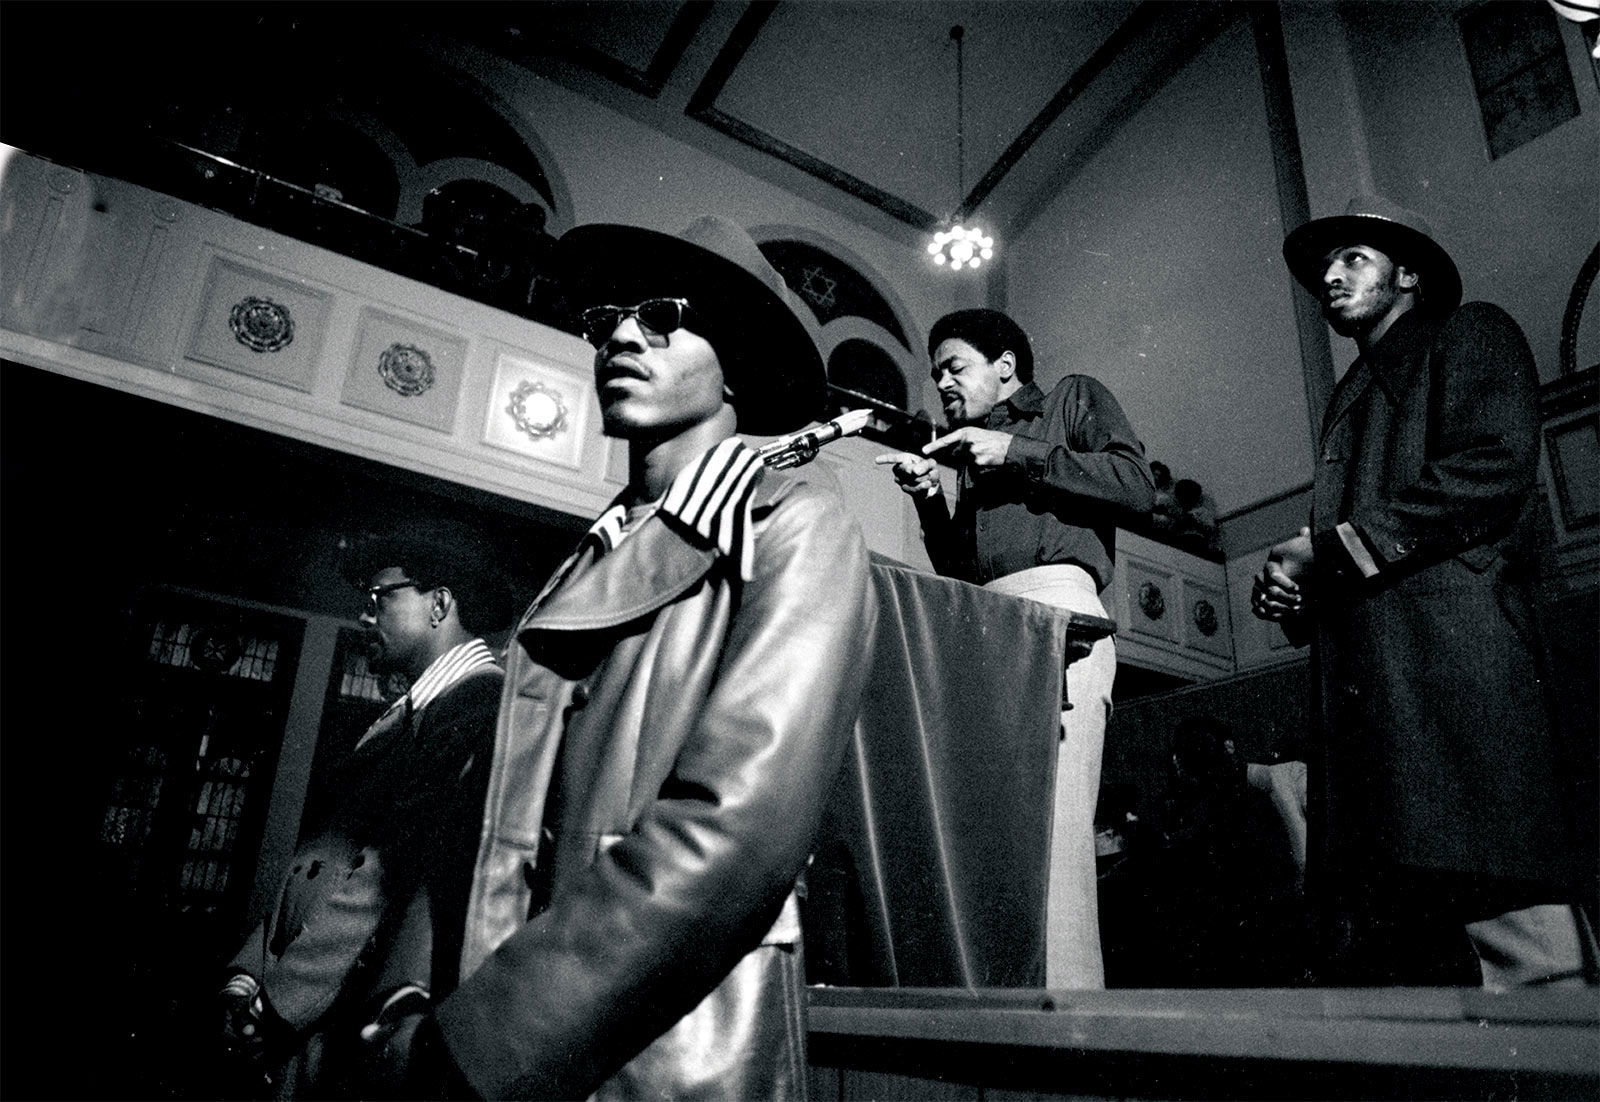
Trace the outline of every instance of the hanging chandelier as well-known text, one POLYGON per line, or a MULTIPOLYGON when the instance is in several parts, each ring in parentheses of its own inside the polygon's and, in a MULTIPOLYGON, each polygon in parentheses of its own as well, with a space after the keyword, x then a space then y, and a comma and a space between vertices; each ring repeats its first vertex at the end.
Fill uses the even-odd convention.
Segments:
MULTIPOLYGON (((994 239, 975 226, 965 225, 958 216, 952 225, 948 225, 935 233, 927 248, 936 265, 956 271, 966 268, 976 268, 993 256, 994 239)), ((964 28, 956 24, 949 33, 956 46, 957 92, 957 118, 956 122, 958 182, 957 197, 959 217, 960 205, 965 202, 964 169, 964 59, 963 53, 964 28)))

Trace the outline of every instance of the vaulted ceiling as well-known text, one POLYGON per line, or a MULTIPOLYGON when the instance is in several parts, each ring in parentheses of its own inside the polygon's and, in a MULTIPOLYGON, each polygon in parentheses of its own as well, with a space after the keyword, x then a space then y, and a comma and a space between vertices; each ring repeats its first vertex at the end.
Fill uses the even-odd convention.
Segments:
POLYGON ((1075 171, 1114 127, 1240 9, 1220 3, 1161 0, 852 0, 737 3, 553 0, 547 3, 456 7, 438 26, 665 130, 704 143, 712 133, 770 164, 820 181, 845 207, 862 202, 917 230, 977 209, 1001 227, 1022 222, 1075 171), (957 47, 953 27, 961 27, 962 112, 958 120, 957 47))

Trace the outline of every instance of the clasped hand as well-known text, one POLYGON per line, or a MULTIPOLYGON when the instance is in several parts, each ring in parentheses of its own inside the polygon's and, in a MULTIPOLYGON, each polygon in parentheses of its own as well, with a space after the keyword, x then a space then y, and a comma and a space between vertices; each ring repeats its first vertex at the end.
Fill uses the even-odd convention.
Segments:
POLYGON ((1303 528, 1298 535, 1273 547, 1260 573, 1254 580, 1252 588, 1252 613, 1260 619, 1279 622, 1300 616, 1305 609, 1305 595, 1302 583, 1309 574, 1313 560, 1313 552, 1309 528, 1303 528))

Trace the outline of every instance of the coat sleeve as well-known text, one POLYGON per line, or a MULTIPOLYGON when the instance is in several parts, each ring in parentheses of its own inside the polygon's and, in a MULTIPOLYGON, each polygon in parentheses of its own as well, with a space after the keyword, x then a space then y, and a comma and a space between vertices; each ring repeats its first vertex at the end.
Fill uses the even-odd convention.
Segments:
POLYGON ((1505 534, 1515 522, 1536 480, 1539 440, 1536 369, 1530 348, 1515 321, 1501 308, 1482 302, 1465 304, 1445 323, 1429 355, 1430 390, 1425 460, 1413 478, 1356 506, 1339 524, 1312 534, 1317 563, 1338 573, 1376 576, 1402 568, 1413 571, 1505 534))
POLYGON ((658 796, 630 832, 552 898, 549 908, 511 936, 436 1012, 437 1029, 455 1066, 482 1097, 583 1098, 708 995, 769 930, 804 865, 857 713, 873 638, 867 553, 858 528, 835 498, 797 482, 757 524, 754 577, 742 588, 705 705, 658 796))
POLYGON ((1105 386, 1089 376, 1075 375, 1063 379, 1047 397, 1046 415, 1063 426, 1063 440, 1014 437, 1006 455, 1006 466, 1018 468, 1040 497, 1064 520, 1075 523, 1085 504, 1115 509, 1123 521, 1145 521, 1154 507, 1154 481, 1142 446, 1119 403, 1105 386))

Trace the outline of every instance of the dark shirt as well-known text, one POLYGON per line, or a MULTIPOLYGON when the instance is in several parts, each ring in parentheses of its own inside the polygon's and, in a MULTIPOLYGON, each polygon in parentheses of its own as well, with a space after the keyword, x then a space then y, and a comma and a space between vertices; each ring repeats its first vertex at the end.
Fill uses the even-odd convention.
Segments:
POLYGON ((1047 395, 1032 381, 992 408, 983 427, 1014 435, 1004 462, 999 468, 961 468, 956 512, 951 518, 940 495, 920 505, 925 541, 938 573, 981 584, 1037 565, 1068 563, 1085 567, 1103 592, 1112 578, 1116 527, 1148 517, 1154 503, 1154 482, 1140 442, 1119 405, 1105 385, 1085 375, 1068 375, 1047 395))

